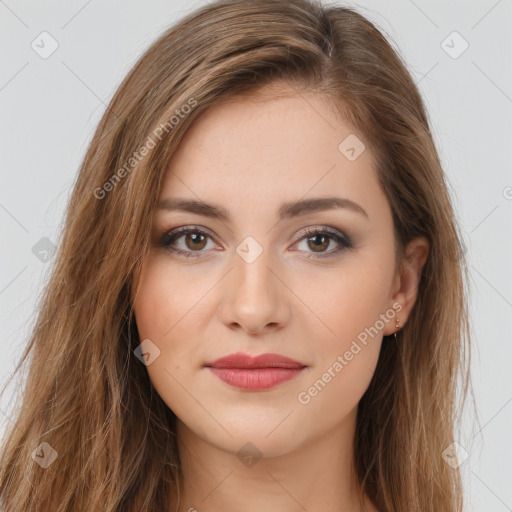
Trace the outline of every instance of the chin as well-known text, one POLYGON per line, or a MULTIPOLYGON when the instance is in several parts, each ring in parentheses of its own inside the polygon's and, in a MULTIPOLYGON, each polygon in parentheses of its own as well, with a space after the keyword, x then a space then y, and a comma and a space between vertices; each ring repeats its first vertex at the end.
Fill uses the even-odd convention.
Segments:
POLYGON ((255 410, 253 415, 246 409, 241 415, 240 404, 234 416, 217 412, 215 418, 219 423, 213 420, 206 425, 195 425, 188 423, 187 428, 206 442, 233 454, 243 456, 245 451, 249 455, 254 451, 256 456, 275 457, 291 452, 298 447, 302 436, 298 435, 299 426, 294 424, 292 418, 281 412, 273 414, 265 414, 255 410))

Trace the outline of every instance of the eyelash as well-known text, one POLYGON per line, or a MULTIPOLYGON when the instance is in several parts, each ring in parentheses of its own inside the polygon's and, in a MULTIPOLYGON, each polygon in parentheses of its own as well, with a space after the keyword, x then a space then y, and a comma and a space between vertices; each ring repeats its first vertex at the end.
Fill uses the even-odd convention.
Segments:
MULTIPOLYGON (((305 239, 311 238, 317 235, 322 235, 327 236, 332 240, 339 244, 339 247, 328 252, 320 253, 312 253, 306 258, 319 259, 332 257, 345 250, 354 248, 349 236, 339 234, 338 232, 327 227, 316 227, 314 228, 305 228, 301 236, 296 243, 300 242, 305 239)), ((199 227, 191 226, 185 226, 166 233, 161 238, 160 245, 175 254, 182 257, 198 257, 203 250, 197 251, 188 250, 188 252, 172 246, 178 239, 187 234, 200 234, 212 238, 210 234, 199 227)))

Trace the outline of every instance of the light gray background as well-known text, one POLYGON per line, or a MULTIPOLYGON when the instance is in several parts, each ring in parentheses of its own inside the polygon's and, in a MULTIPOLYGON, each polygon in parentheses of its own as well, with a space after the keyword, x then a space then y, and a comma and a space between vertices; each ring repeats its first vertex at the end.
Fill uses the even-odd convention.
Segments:
MULTIPOLYGON (((427 103, 435 137, 452 191, 471 262, 471 305, 474 342, 472 371, 480 424, 469 409, 458 441, 470 454, 461 466, 467 487, 468 511, 497 512, 512 510, 512 434, 511 338, 512 284, 510 265, 512 258, 512 175, 510 165, 512 148, 512 46, 511 41, 512 1, 483 0, 478 2, 392 0, 387 2, 367 1, 344 3, 358 8, 390 36, 405 57, 427 103), (465 42, 452 32, 457 31, 470 46, 455 59, 465 42)), ((0 179, 0 313, 3 355, 0 365, 0 385, 4 385, 24 347, 34 316, 35 302, 48 275, 52 259, 43 264, 31 250, 43 236, 55 241, 75 176, 93 131, 118 85, 138 57, 168 25, 204 2, 150 0, 145 2, 85 1, 56 1, 0 0, 0 31, 2 47, 0 58, 1 154, 0 179), (58 42, 58 49, 45 60, 31 48, 45 30, 58 42)), ((14 381, 0 401, 2 429, 9 423, 11 398, 20 386, 14 381)))

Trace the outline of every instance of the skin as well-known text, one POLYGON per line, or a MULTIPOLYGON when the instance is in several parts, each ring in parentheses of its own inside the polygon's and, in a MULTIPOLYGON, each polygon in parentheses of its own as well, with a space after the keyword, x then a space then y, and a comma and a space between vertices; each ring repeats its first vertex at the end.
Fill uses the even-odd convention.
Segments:
MULTIPOLYGON (((179 506, 175 499, 168 511, 304 511, 345 512, 362 510, 357 499, 352 460, 357 404, 368 387, 377 363, 383 335, 395 333, 395 318, 387 322, 349 362, 306 405, 298 400, 299 393, 306 391, 348 350, 358 335, 399 302, 398 320, 403 327, 416 299, 420 273, 428 254, 428 241, 421 237, 410 242, 400 272, 396 272, 391 208, 376 179, 373 155, 368 147, 352 162, 337 147, 354 129, 335 116, 330 105, 318 95, 299 93, 284 84, 272 88, 288 94, 282 97, 258 95, 234 99, 210 109, 189 130, 169 165, 159 198, 184 198, 216 203, 230 212, 230 222, 183 211, 158 210, 154 216, 151 248, 143 263, 138 292, 132 298, 141 341, 149 338, 161 353, 146 367, 156 391, 178 417, 177 436, 184 478, 179 506), (253 355, 270 352, 285 355, 309 366, 293 379, 265 391, 238 390, 221 381, 203 364, 239 350, 253 355), (363 207, 369 218, 345 207, 315 212, 279 221, 277 213, 282 202, 333 195, 350 199, 363 207), (183 234, 173 245, 198 256, 189 258, 172 253, 159 243, 165 233, 181 226, 201 227, 211 234, 204 239, 183 234), (350 237, 354 248, 332 253, 341 245, 332 238, 304 234, 304 228, 329 226, 350 237), (263 252, 250 264, 235 251, 247 236, 254 237, 263 252), (262 457, 249 467, 236 456, 249 441, 262 457)), ((366 498, 366 510, 378 511, 366 498)))

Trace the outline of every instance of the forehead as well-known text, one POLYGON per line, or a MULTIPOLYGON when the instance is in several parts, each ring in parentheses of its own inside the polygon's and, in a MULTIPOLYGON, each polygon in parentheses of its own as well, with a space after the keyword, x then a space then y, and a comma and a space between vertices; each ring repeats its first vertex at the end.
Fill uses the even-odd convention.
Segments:
POLYGON ((170 162, 162 187, 161 198, 176 196, 207 200, 227 205, 246 202, 256 207, 298 199, 308 195, 342 195, 355 201, 367 203, 375 194, 381 194, 374 168, 374 156, 362 137, 347 123, 341 120, 328 100, 316 94, 275 88, 262 90, 253 96, 236 97, 208 109, 190 128, 170 162))
MULTIPOLYGON (((209 108, 189 129, 173 159, 174 167, 185 158, 189 161, 208 158, 208 154, 214 153, 218 163, 229 164, 236 163, 239 168, 251 168, 253 163, 264 161, 268 166, 286 168, 281 164, 298 163, 326 163, 331 164, 339 160, 340 154, 339 145, 348 135, 356 136, 354 128, 336 116, 333 106, 324 97, 303 92, 294 92, 287 89, 275 91, 275 87, 266 93, 267 88, 257 92, 254 96, 246 95, 234 98, 209 108), (237 160, 245 160, 245 164, 237 160)), ((371 155, 369 149, 362 160, 371 161, 371 155)), ((362 134, 356 135, 362 141, 362 134)))

